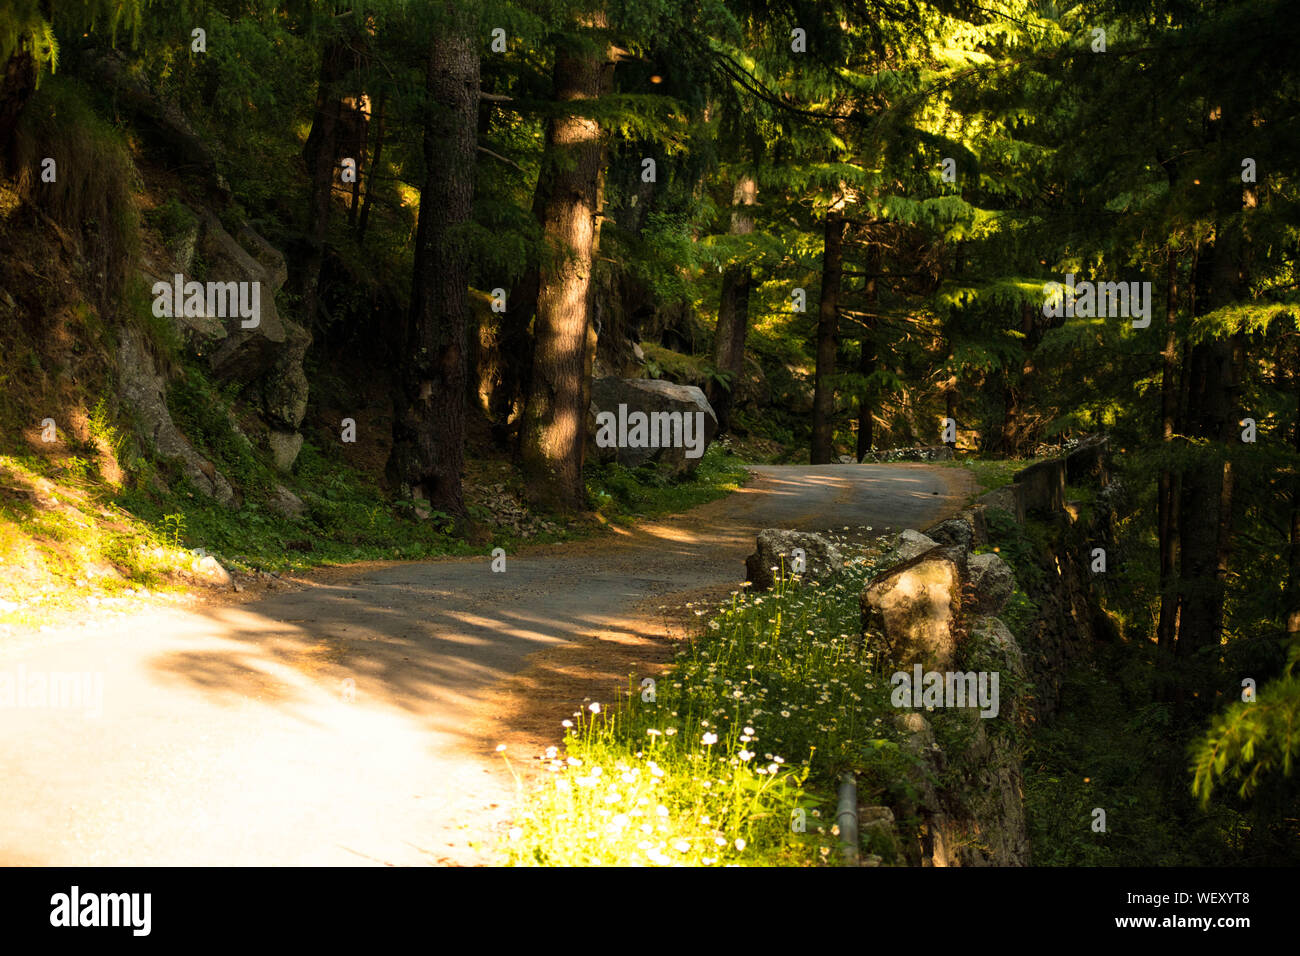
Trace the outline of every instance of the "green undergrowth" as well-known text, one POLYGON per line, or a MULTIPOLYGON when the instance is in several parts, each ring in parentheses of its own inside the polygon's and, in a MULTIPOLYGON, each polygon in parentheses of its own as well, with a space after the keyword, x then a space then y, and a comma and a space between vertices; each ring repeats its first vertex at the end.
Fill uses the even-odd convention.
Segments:
POLYGON ((1047 585, 1047 577, 1041 566, 1042 555, 1049 552, 1050 528, 1032 519, 1023 524, 1018 523, 1010 513, 1002 509, 988 508, 984 513, 988 542, 976 548, 976 553, 994 552, 1012 569, 1016 585, 998 616, 1005 622, 1019 642, 1024 645, 1033 623, 1038 617, 1041 608, 1027 594, 1047 585))
POLYGON ((159 459, 136 438, 124 412, 115 421, 100 401, 87 417, 88 440, 79 442, 68 433, 66 451, 56 456, 27 454, 0 457, 0 562, 17 569, 0 588, 0 621, 26 626, 44 623, 56 608, 83 606, 90 595, 137 588, 185 590, 196 582, 188 575, 201 551, 235 572, 279 572, 368 560, 413 560, 484 553, 486 549, 575 538, 599 532, 604 524, 685 510, 734 490, 746 478, 743 464, 721 448, 709 448, 692 478, 672 481, 651 468, 632 471, 612 466, 590 472, 591 497, 599 516, 548 522, 553 531, 526 536, 494 522, 490 512, 475 508, 476 523, 469 536, 458 536, 450 518, 437 512, 422 520, 415 516, 416 502, 388 498, 373 481, 306 440, 289 475, 280 474, 238 425, 236 397, 207 379, 197 368, 181 366, 168 391, 168 405, 176 425, 230 483, 237 495, 235 506, 223 505, 197 489, 177 462, 159 459), (285 514, 283 488, 302 501, 300 514, 285 514))
MULTIPOLYGON (((478 529, 488 537, 473 543, 455 534, 453 521, 438 512, 423 521, 413 518, 414 502, 389 499, 363 476, 330 457, 308 441, 301 449, 292 478, 278 477, 305 505, 301 517, 286 517, 269 507, 277 477, 240 441, 226 437, 206 445, 246 492, 241 508, 229 509, 194 491, 182 477, 171 495, 160 498, 141 493, 125 496, 124 506, 157 527, 172 513, 180 513, 185 545, 207 550, 233 569, 281 571, 367 560, 412 560, 482 553, 485 548, 572 539, 598 530, 598 523, 576 521, 557 526, 557 531, 523 538, 486 523, 478 529)), ((614 475, 617 497, 610 494, 601 511, 610 519, 626 523, 642 517, 684 510, 727 493, 738 486, 744 467, 707 452, 694 479, 674 483, 646 470, 614 475)))
POLYGON ((741 487, 747 476, 744 462, 721 444, 714 443, 706 449, 695 472, 689 478, 674 478, 653 466, 629 469, 615 462, 589 466, 586 475, 588 497, 593 508, 603 517, 616 523, 626 524, 640 518, 684 511, 723 496, 741 487))
POLYGON ((198 491, 183 476, 170 484, 170 493, 161 495, 138 489, 124 493, 117 502, 148 525, 172 532, 185 547, 205 550, 233 570, 298 571, 312 566, 370 560, 417 559, 471 552, 468 542, 451 537, 449 525, 436 519, 426 522, 406 520, 395 506, 344 465, 327 460, 315 447, 304 443, 293 479, 285 483, 304 504, 301 516, 290 517, 274 509, 269 499, 246 492, 239 508, 226 507, 198 491))
POLYGON ((1015 474, 1022 470, 1047 459, 1043 458, 1019 459, 985 459, 970 457, 952 461, 936 462, 936 464, 946 467, 963 468, 971 472, 976 479, 977 489, 971 494, 971 500, 979 496, 1013 483, 1015 474))
POLYGON ((654 687, 633 688, 627 698, 566 720, 563 745, 548 752, 547 773, 528 793, 506 846, 507 859, 515 865, 820 865, 840 862, 838 832, 833 822, 837 778, 845 770, 858 772, 861 802, 893 803, 892 797, 913 796, 906 781, 910 763, 891 718, 890 681, 874 673, 871 655, 860 648, 858 596, 880 557, 875 551, 855 557, 835 583, 820 587, 795 585, 770 593, 737 592, 714 613, 654 687))
POLYGON ((1241 850, 1248 823, 1242 815, 1221 805, 1202 811, 1190 793, 1185 744, 1187 729, 1177 727, 1172 705, 1152 701, 1148 682, 1152 662, 1140 659, 1143 649, 1126 645, 1102 655, 1095 665, 1075 667, 1062 684, 1059 713, 1036 728, 1024 766, 1025 808, 1035 866, 1221 866, 1242 864, 1241 850), (1096 811, 1104 811, 1104 832, 1096 829, 1103 820, 1096 811))
POLYGON ((166 589, 172 585, 171 573, 188 562, 188 556, 179 553, 163 534, 111 502, 111 487, 93 477, 89 457, 73 456, 57 470, 39 456, 0 456, 0 562, 7 570, 0 583, 0 623, 24 626, 43 624, 50 613, 69 607, 92 592, 110 596, 135 588, 166 589))

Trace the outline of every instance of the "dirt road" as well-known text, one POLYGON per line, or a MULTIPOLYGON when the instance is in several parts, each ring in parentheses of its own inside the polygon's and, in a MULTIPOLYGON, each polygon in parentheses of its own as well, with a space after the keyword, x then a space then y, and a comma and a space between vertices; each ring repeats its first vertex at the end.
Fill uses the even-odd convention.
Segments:
POLYGON ((740 492, 685 514, 585 542, 531 548, 507 558, 506 573, 492 573, 489 557, 330 571, 307 588, 241 604, 152 612, 94 630, 70 629, 0 646, 0 672, 32 691, 32 680, 63 681, 67 706, 0 705, 0 865, 407 865, 484 862, 484 841, 507 815, 515 784, 494 749, 517 712, 542 713, 558 738, 558 722, 581 696, 581 659, 662 640, 667 623, 653 607, 736 586, 760 528, 924 527, 958 508, 973 484, 965 470, 921 465, 754 467, 755 479, 740 492))

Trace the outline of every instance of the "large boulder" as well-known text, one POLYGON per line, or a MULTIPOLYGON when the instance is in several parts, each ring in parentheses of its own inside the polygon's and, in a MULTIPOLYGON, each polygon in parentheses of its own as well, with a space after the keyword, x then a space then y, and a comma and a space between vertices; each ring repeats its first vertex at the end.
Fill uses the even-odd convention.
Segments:
POLYGON ((1000 612, 1015 589, 1016 583, 1012 569, 995 553, 973 555, 968 562, 968 567, 973 607, 969 609, 973 614, 995 615, 1000 612))
POLYGON ((246 328, 243 317, 207 313, 207 302, 198 315, 175 314, 172 319, 187 353, 205 360, 216 378, 243 386, 260 411, 273 437, 268 448, 280 471, 290 470, 303 440, 298 430, 306 411, 309 385, 302 364, 312 340, 309 331, 278 313, 274 296, 288 278, 284 255, 246 224, 239 229, 240 240, 235 239, 209 210, 192 211, 198 224, 197 240, 185 236, 183 245, 197 244, 197 258, 203 262, 202 276, 188 273, 194 253, 173 248, 173 267, 146 261, 144 275, 150 286, 159 281, 173 284, 176 269, 185 281, 258 284, 256 324, 246 328))
POLYGON ((196 557, 192 562, 190 568, 191 572, 203 582, 212 586, 223 587, 230 587, 232 583, 231 575, 213 556, 204 554, 196 557))
POLYGON ((979 496, 974 503, 976 510, 989 511, 997 510, 1007 512, 1017 524, 1024 524, 1026 517, 1025 509, 1019 485, 1011 484, 996 489, 979 496))
MULTIPOLYGON (((969 636, 965 662, 967 666, 977 665, 999 671, 1002 676, 1000 683, 1003 693, 1023 684, 1028 674, 1026 661, 1019 643, 1006 624, 995 616, 973 616, 968 625, 969 636)), ((1008 707, 1003 716, 1011 716, 1012 711, 1008 707)))
MULTIPOLYGON (((286 345, 294 345, 293 339, 311 338, 301 327, 279 315, 275 302, 275 293, 280 288, 285 274, 282 257, 266 244, 247 239, 260 256, 256 258, 225 230, 218 218, 206 209, 199 212, 203 230, 199 243, 199 253, 206 266, 203 281, 259 283, 259 309, 257 325, 247 328, 238 320, 226 320, 227 335, 207 358, 213 371, 219 378, 244 383, 252 382, 272 371, 286 345)), ((241 232, 246 236, 256 235, 246 227, 241 232)))
POLYGON ((967 725, 960 749, 941 750, 927 718, 914 710, 897 714, 893 720, 903 734, 902 747, 916 762, 906 775, 912 786, 899 800, 897 818, 920 821, 904 841, 904 852, 914 866, 1027 866, 1030 861, 1030 849, 1023 805, 1024 786, 1018 745, 1006 728, 1022 719, 1014 691, 1023 685, 1025 677, 1023 655, 1006 625, 996 618, 984 617, 971 621, 971 634, 963 648, 960 669, 999 673, 998 716, 986 718, 970 708, 952 714, 967 725), (944 778, 951 782, 937 785, 944 778))
POLYGON ((888 557, 897 563, 908 561, 936 547, 939 543, 926 535, 911 529, 906 529, 899 533, 895 538, 888 557))
POLYGON ((182 471, 199 491, 230 507, 238 506, 237 497, 230 484, 209 460, 200 455, 175 425, 165 401, 165 380, 158 370, 141 333, 132 325, 122 327, 119 341, 117 361, 120 394, 124 404, 136 416, 139 432, 150 443, 160 458, 177 460, 182 471))
POLYGON ((958 622, 961 611, 963 581, 966 577, 966 551, 953 547, 936 547, 876 577, 862 592, 860 602, 864 631, 879 636, 885 661, 892 667, 906 668, 920 662, 927 671, 949 671, 956 660, 958 645, 958 622))
POLYGON ((287 518, 297 518, 302 516, 305 510, 304 504, 300 498, 283 485, 277 485, 274 492, 267 502, 267 506, 270 510, 287 518))
POLYGON ((987 533, 982 510, 967 509, 927 530, 926 535, 937 543, 964 547, 968 552, 986 541, 987 533))
POLYGON ((676 475, 693 472, 718 429, 717 416, 700 388, 654 379, 630 379, 607 377, 592 380, 588 448, 602 461, 614 460, 630 469, 651 463, 660 464, 676 475))
POLYGON ((300 433, 276 429, 272 429, 266 436, 267 445, 270 452, 273 465, 281 474, 290 472, 304 441, 303 437, 300 433))
POLYGON ((920 821, 903 848, 912 866, 945 867, 958 865, 956 848, 948 845, 953 827, 935 783, 945 766, 945 755, 938 745, 930 725, 923 715, 914 711, 895 714, 893 722, 903 736, 902 749, 911 759, 905 772, 909 787, 900 788, 899 806, 901 818, 920 821))
POLYGON ((778 578, 787 579, 800 573, 803 580, 828 581, 837 575, 843 567, 843 559, 838 549, 825 538, 818 534, 777 529, 765 529, 756 538, 756 552, 746 558, 747 579, 755 589, 768 589, 774 586, 778 578), (802 551, 803 565, 799 571, 797 550, 802 551))

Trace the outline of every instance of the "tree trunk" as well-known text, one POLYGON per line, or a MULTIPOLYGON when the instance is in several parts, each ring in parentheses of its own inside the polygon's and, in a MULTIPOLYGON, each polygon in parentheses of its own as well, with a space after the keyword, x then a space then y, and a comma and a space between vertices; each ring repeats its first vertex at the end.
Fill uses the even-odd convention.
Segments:
MULTIPOLYGON (((744 372, 744 344, 747 333, 749 297, 752 285, 751 267, 746 264, 727 267, 723 275, 714 348, 714 364, 716 371, 725 377, 725 382, 714 379, 709 382, 708 398, 717 416, 720 436, 730 430, 733 400, 744 372)), ((754 222, 746 208, 756 204, 757 184, 752 177, 743 174, 734 185, 730 231, 732 235, 748 235, 754 232, 754 222)))
MULTIPOLYGON (((540 268, 531 381, 521 423, 520 462, 528 482, 529 498, 536 504, 564 510, 580 509, 586 503, 582 473, 587 410, 583 405, 591 303, 593 253, 597 230, 597 207, 602 149, 600 125, 595 119, 570 113, 553 117, 548 125, 541 175, 551 177, 542 228, 546 258, 540 268)), ((565 50, 558 55, 554 72, 556 99, 564 104, 595 99, 605 90, 613 68, 611 56, 565 50)))
MULTIPOLYGON (((1173 467, 1167 466, 1160 472, 1158 492, 1158 529, 1161 601, 1158 629, 1158 646, 1163 651, 1172 652, 1177 640, 1178 597, 1175 585, 1176 578, 1178 513, 1177 508, 1181 482, 1173 467)), ((1175 251, 1171 246, 1167 253, 1166 341, 1162 356, 1162 379, 1161 386, 1162 408, 1161 440, 1167 453, 1172 450, 1179 400, 1177 314, 1177 261, 1175 251)))
POLYGON ((382 157, 385 128, 385 111, 387 92, 380 93, 376 116, 377 123, 374 152, 370 160, 367 178, 367 185, 363 196, 356 234, 358 245, 363 243, 368 223, 372 202, 372 194, 377 185, 376 177, 382 157))
POLYGON ((531 378, 532 344, 530 326, 535 315, 539 289, 539 272, 536 266, 527 269, 509 290, 505 312, 501 316, 499 338, 502 360, 501 377, 489 400, 489 416, 496 425, 504 427, 518 414, 521 398, 528 394, 531 378))
POLYGON ((839 303, 842 283, 843 263, 842 247, 846 223, 840 216, 832 212, 826 217, 821 291, 819 305, 810 464, 829 464, 833 456, 833 432, 834 390, 830 379, 834 376, 838 349, 839 303))
MULTIPOLYGON (((1225 456, 1227 443, 1235 436, 1237 418, 1233 404, 1235 352, 1233 341, 1218 339, 1196 344, 1190 353, 1188 402, 1185 429, 1187 435, 1207 440, 1201 461, 1193 463, 1184 474, 1180 510, 1180 615, 1176 655, 1186 667, 1177 699, 1184 700, 1183 691, 1190 689, 1206 705, 1209 680, 1203 655, 1218 645, 1222 631, 1228 555, 1232 531, 1233 472, 1225 456)), ((1236 291, 1236 241, 1217 223, 1214 244, 1200 259, 1210 280, 1206 306, 1212 310, 1232 301, 1236 291)))
POLYGON ((35 91, 37 74, 36 63, 24 40, 20 40, 19 44, 10 56, 0 74, 0 158, 8 167, 13 165, 14 134, 20 115, 35 91))
MULTIPOLYGON (((1289 545, 1289 576, 1287 592, 1289 600, 1286 623, 1286 632, 1288 639, 1300 638, 1300 465, 1296 465, 1296 472, 1292 478, 1292 488, 1289 545)), ((1297 417, 1293 432, 1293 446, 1296 453, 1300 456, 1300 356, 1298 356, 1296 370, 1292 375, 1296 391, 1297 405, 1296 409, 1297 417)))
MULTIPOLYGON (((1184 516, 1179 528, 1181 551, 1181 602, 1183 610, 1178 639, 1180 656, 1215 643, 1221 617, 1223 596, 1217 578, 1220 505, 1223 488, 1223 469, 1220 461, 1209 460, 1192 466, 1184 473, 1180 514, 1184 516)), ((1230 371, 1230 353, 1225 342, 1207 342, 1192 347, 1188 372, 1191 379, 1186 430, 1190 436, 1208 439, 1211 444, 1208 454, 1213 457, 1228 416, 1227 407, 1227 390, 1230 371)))
MULTIPOLYGON (((956 380, 955 375, 947 384, 944 391, 945 401, 945 415, 955 423, 957 420, 957 403, 956 380)), ((953 441, 944 443, 956 451, 956 446, 955 427, 953 441)))
POLYGON ((424 126, 423 145, 426 179, 421 195, 414 260, 414 276, 406 339, 407 362, 394 427, 394 445, 389 462, 390 478, 409 486, 414 497, 427 500, 429 508, 463 519, 466 514, 462 490, 466 405, 466 329, 469 311, 468 292, 469 256, 463 231, 472 214, 480 65, 476 39, 468 28, 461 24, 436 32, 427 65, 428 115, 424 126))
MULTIPOLYGON (((500 378, 487 401, 495 440, 504 447, 508 446, 511 422, 521 420, 524 406, 530 391, 533 354, 533 341, 530 328, 535 317, 540 286, 539 264, 530 263, 508 291, 505 311, 501 315, 498 335, 502 361, 500 378)), ((539 175, 534 192, 532 211, 540 227, 544 225, 549 195, 549 184, 546 175, 539 175)), ((522 434, 516 430, 513 445, 516 458, 520 455, 522 434)))
MULTIPOLYGON (((868 276, 864 286, 864 296, 869 316, 862 327, 858 366, 859 375, 866 378, 873 374, 877 367, 877 356, 875 336, 875 310, 878 303, 877 282, 881 264, 880 248, 875 243, 868 247, 866 258, 868 276)), ((864 384, 858 398, 858 429, 856 453, 857 460, 861 462, 872 449, 874 436, 874 404, 868 387, 864 384)))
MULTIPOLYGON (((856 458, 860 463, 872 449, 874 437, 874 411, 873 404, 864 388, 858 399, 858 429, 856 451, 856 458)), ((875 346, 870 330, 864 329, 860 345, 859 359, 857 368, 859 375, 865 378, 873 374, 876 369, 876 360, 875 346)))
POLYGON ((364 110, 361 104, 368 103, 368 98, 358 98, 356 104, 353 108, 356 115, 352 123, 360 130, 360 141, 357 153, 348 211, 348 226, 350 230, 355 231, 361 194, 363 175, 366 171, 366 154, 368 146, 369 121, 370 117, 368 104, 364 110))
POLYGON ((319 288, 337 158, 338 135, 342 108, 342 92, 338 85, 350 69, 352 53, 344 39, 330 41, 323 49, 312 126, 303 150, 311 184, 302 279, 302 322, 309 329, 313 327, 319 301, 319 288))

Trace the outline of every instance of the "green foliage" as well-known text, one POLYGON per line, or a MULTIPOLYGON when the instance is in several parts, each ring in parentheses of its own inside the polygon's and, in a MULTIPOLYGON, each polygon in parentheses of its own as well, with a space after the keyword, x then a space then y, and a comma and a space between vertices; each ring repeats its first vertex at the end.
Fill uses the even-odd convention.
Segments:
POLYGON ((742 463, 726 448, 716 442, 707 448, 693 475, 674 480, 652 464, 631 470, 615 462, 589 465, 586 476, 588 497, 596 511, 604 517, 626 523, 640 516, 652 516, 683 511, 723 496, 740 487, 747 478, 747 472, 742 463))
MULTIPOLYGON (((1025 807, 1035 866, 1197 866, 1230 864, 1236 857, 1242 820, 1236 813, 1224 810, 1209 814, 1201 812, 1190 799, 1178 797, 1178 754, 1170 749, 1171 715, 1168 705, 1143 703, 1141 685, 1128 689, 1105 674, 1086 667, 1072 672, 1063 686, 1060 712, 1050 723, 1036 728, 1024 765, 1025 807), (1094 831, 1094 809, 1105 810, 1106 832, 1094 831)), ((1134 667, 1139 661, 1129 654, 1109 667, 1134 667)))
POLYGON ((1192 762, 1192 792, 1207 806, 1216 787, 1229 780, 1240 781, 1237 794, 1249 798, 1259 787, 1262 779, 1275 775, 1289 777, 1294 769, 1295 756, 1300 752, 1300 675, 1296 672, 1300 659, 1300 643, 1293 642, 1283 675, 1258 690, 1256 700, 1235 702, 1215 718, 1202 738, 1194 743, 1192 762))
POLYGON ((162 525, 166 541, 174 548, 180 547, 184 532, 185 524, 184 515, 179 513, 163 514, 162 525))
POLYGON ((191 442, 211 455, 213 462, 239 489, 257 496, 265 496, 274 488, 275 480, 270 468, 256 453, 250 440, 236 429, 230 409, 231 395, 221 393, 196 367, 190 366, 172 383, 167 395, 168 405, 174 420, 191 442))
POLYGON ((815 865, 839 862, 838 844, 829 817, 840 771, 858 771, 865 800, 903 792, 911 762, 902 752, 892 723, 888 684, 876 678, 858 643, 858 594, 875 565, 861 557, 832 585, 816 587, 791 584, 769 594, 733 593, 657 682, 652 701, 635 690, 620 704, 601 703, 599 715, 579 714, 564 738, 565 755, 554 754, 547 776, 516 819, 519 829, 506 849, 515 864, 625 865, 632 858, 658 864, 678 860, 695 865, 815 865), (806 833, 792 832, 791 821, 799 809, 805 812, 806 833))
POLYGON ((128 435, 114 423, 105 396, 99 396, 87 417, 87 429, 91 445, 104 449, 115 459, 120 458, 128 445, 128 435))
MULTIPOLYGON (((25 51, 32 56, 39 77, 44 70, 56 71, 59 61, 59 43, 55 33, 55 24, 45 18, 49 7, 40 0, 5 0, 3 13, 0 17, 0 63, 4 63, 17 51, 25 51)), ((130 29, 133 44, 137 40, 144 13, 151 0, 74 0, 59 5, 57 21, 60 31, 66 36, 77 36, 89 32, 107 36, 110 43, 116 44, 119 28, 130 29)))
POLYGON ((170 245, 198 225, 198 217, 174 196, 169 196, 166 202, 145 214, 145 219, 162 237, 170 245))
MULTIPOLYGON (((1014 482, 1015 474, 1035 463, 1036 460, 966 458, 952 466, 965 468, 973 473, 978 485, 977 495, 998 489, 1014 482)), ((1005 519, 1006 512, 1000 512, 999 526, 1007 531, 1005 519)))
MULTIPOLYGON (((1029 592, 1041 589, 1048 576, 1042 565, 1049 553, 1047 546, 1050 536, 1050 529, 1032 520, 1022 525, 1017 522, 1014 516, 1002 509, 992 508, 985 511, 989 550, 995 551, 1012 569, 1020 588, 1029 592)), ((1014 613, 1023 617, 1029 613, 1029 607, 1022 603, 1014 613)))
POLYGON ((108 304, 121 288, 138 251, 139 216, 134 194, 138 186, 138 176, 122 133, 99 117, 92 108, 90 91, 75 80, 62 76, 46 81, 23 110, 14 143, 19 192, 68 231, 83 238, 92 268, 104 278, 98 291, 101 301, 108 304), (41 181, 44 159, 54 159, 57 176, 52 184, 41 181))
POLYGON ((173 319, 156 315, 153 308, 153 301, 150 288, 141 276, 128 277, 122 292, 118 310, 124 321, 142 331, 155 357, 161 360, 162 367, 171 368, 179 361, 182 345, 181 336, 173 319))

